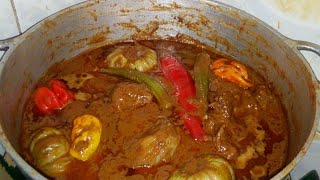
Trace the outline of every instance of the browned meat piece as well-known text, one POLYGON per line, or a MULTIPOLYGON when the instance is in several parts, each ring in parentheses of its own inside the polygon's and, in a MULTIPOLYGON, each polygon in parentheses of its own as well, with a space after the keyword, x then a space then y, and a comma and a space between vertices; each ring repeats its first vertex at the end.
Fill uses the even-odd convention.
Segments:
POLYGON ((280 100, 274 95, 273 95, 268 87, 264 85, 262 85, 258 87, 254 95, 260 108, 261 108, 261 111, 260 111, 262 119, 267 123, 270 129, 274 134, 278 135, 283 133, 287 133, 285 127, 287 127, 287 121, 282 120, 286 118, 283 112, 283 108, 282 108, 280 100))
POLYGON ((275 100, 274 99, 274 98, 267 86, 263 85, 261 85, 257 87, 254 96, 255 94, 255 99, 257 100, 258 104, 262 109, 266 109, 269 103, 275 100))
POLYGON ((210 91, 222 93, 223 92, 229 92, 238 94, 242 92, 244 89, 233 83, 225 80, 218 77, 212 73, 211 77, 210 78, 209 89, 210 91))
POLYGON ((207 116, 210 118, 205 118, 203 121, 203 128, 206 134, 209 135, 214 136, 218 131, 223 123, 224 120, 228 120, 227 119, 220 116, 221 117, 216 116, 216 117, 207 116), (223 121, 220 121, 221 120, 223 121))
POLYGON ((223 125, 222 125, 216 136, 215 136, 213 140, 216 145, 216 150, 220 153, 218 154, 229 160, 232 159, 236 158, 238 155, 238 150, 234 147, 230 141, 231 140, 229 135, 228 135, 225 130, 226 126, 225 124, 223 125))
POLYGON ((224 118, 228 118, 231 117, 232 113, 233 105, 236 99, 233 95, 233 94, 227 91, 228 92, 224 92, 218 95, 213 98, 212 97, 211 103, 209 106, 213 111, 214 114, 218 114, 224 117, 224 118))
POLYGON ((119 110, 123 110, 134 109, 138 107, 144 106, 144 105, 152 102, 153 97, 149 90, 144 86, 145 85, 128 82, 124 82, 117 85, 112 95, 112 102, 119 110))
POLYGON ((102 74, 96 73, 93 78, 87 80, 83 85, 80 90, 92 94, 100 93, 105 93, 107 94, 113 87, 114 89, 114 83, 118 82, 119 80, 118 78, 113 76, 109 76, 102 74))
POLYGON ((257 115, 259 110, 258 105, 253 95, 249 91, 245 90, 239 97, 240 97, 240 101, 238 102, 238 106, 235 106, 233 109, 233 115, 236 117, 234 118, 238 118, 252 114, 253 114, 257 115))
POLYGON ((274 143, 272 149, 272 154, 268 154, 267 157, 267 161, 265 165, 266 168, 267 166, 268 171, 268 175, 272 175, 278 171, 284 164, 286 158, 287 152, 288 141, 286 140, 278 143, 274 143))

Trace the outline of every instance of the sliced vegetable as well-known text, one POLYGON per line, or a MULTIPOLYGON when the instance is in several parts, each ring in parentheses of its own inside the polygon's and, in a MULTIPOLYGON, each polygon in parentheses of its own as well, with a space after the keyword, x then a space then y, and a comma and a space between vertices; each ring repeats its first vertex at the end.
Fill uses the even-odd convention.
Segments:
POLYGON ((100 121, 95 117, 91 115, 84 115, 77 117, 73 122, 73 127, 71 137, 72 142, 70 151, 70 155, 75 158, 84 161, 88 160, 90 158, 97 148, 100 142, 100 139, 102 131, 102 127, 100 121))
POLYGON ((107 69, 101 69, 100 72, 119 76, 126 78, 127 78, 136 82, 145 84, 150 90, 157 100, 161 108, 166 109, 171 109, 173 105, 172 102, 171 98, 160 83, 157 80, 150 76, 146 74, 142 73, 132 70, 113 68, 109 68, 107 69))
POLYGON ((183 64, 179 62, 175 57, 168 56, 160 59, 161 69, 164 74, 165 78, 169 80, 175 87, 177 92, 178 100, 179 103, 185 111, 179 111, 178 114, 183 121, 185 125, 189 131, 192 137, 197 140, 204 140, 204 132, 201 121, 200 117, 188 114, 197 110, 196 106, 190 102, 196 96, 194 83, 188 71, 184 68, 183 64))
POLYGON ((39 110, 43 113, 49 113, 53 111, 51 110, 58 110, 62 109, 63 105, 60 101, 57 95, 48 88, 46 87, 41 87, 37 89, 35 93, 34 100, 35 104, 39 110))
POLYGON ((166 121, 161 123, 163 124, 158 124, 150 129, 139 139, 137 143, 132 146, 132 150, 134 154, 133 168, 144 167, 151 167, 157 165, 162 162, 168 162, 174 154, 176 149, 180 142, 180 137, 173 125, 166 121))
POLYGON ((198 158, 194 159, 190 161, 184 166, 180 169, 174 172, 172 176, 171 175, 170 180, 236 180, 235 175, 232 167, 228 161, 219 156, 211 155, 205 155, 198 158))
POLYGON ((253 86, 250 79, 249 79, 246 67, 242 64, 239 62, 230 60, 223 58, 219 58, 221 59, 218 59, 213 62, 211 67, 215 75, 223 79, 225 79, 238 85, 241 87, 246 89, 253 86))
POLYGON ((57 129, 49 127, 45 127, 36 131, 31 135, 30 139, 31 139, 30 143, 29 148, 31 154, 34 159, 36 166, 45 173, 50 176, 54 176, 56 174, 64 172, 71 161, 71 157, 68 155, 69 149, 69 145, 68 141, 61 131, 57 129))
POLYGON ((209 72, 210 60, 210 55, 207 53, 204 52, 202 53, 197 54, 196 59, 196 61, 194 67, 194 76, 196 91, 197 98, 201 101, 199 102, 204 106, 200 108, 202 109, 200 110, 204 112, 203 114, 207 111, 208 105, 208 101, 207 96, 208 98, 209 80, 209 72))
POLYGON ((157 55, 155 51, 147 47, 140 45, 135 45, 133 46, 123 46, 119 47, 112 52, 112 53, 107 56, 106 61, 108 65, 108 67, 113 68, 122 68, 122 67, 130 69, 135 69, 141 72, 145 72, 150 70, 156 66, 157 62, 157 55))

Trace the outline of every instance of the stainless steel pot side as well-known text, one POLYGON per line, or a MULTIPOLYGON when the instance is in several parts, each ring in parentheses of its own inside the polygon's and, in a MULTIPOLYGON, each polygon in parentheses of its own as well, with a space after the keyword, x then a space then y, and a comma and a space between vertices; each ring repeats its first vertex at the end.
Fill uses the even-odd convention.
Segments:
POLYGON ((249 14, 221 3, 203 0, 140 0, 136 1, 118 0, 110 0, 106 1, 90 1, 73 6, 55 14, 40 22, 18 37, 0 41, 0 50, 7 50, 0 63, 0 139, 5 149, 16 162, 20 169, 29 177, 35 179, 46 179, 42 175, 25 162, 19 154, 19 140, 22 112, 26 102, 37 81, 53 63, 73 57, 83 51, 126 39, 163 39, 173 37, 185 42, 194 43, 205 43, 217 51, 226 55, 237 59, 249 65, 265 77, 268 81, 272 82, 280 96, 288 113, 290 132, 289 152, 286 166, 272 179, 282 179, 291 171, 305 154, 315 135, 320 115, 320 94, 319 83, 306 60, 299 51, 303 50, 312 51, 320 56, 320 46, 307 42, 291 40, 283 36, 267 25, 249 14))

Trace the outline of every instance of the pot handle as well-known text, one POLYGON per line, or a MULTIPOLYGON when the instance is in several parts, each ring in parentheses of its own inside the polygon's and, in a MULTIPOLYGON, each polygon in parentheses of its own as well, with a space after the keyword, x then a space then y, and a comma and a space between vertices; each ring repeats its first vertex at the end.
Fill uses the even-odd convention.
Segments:
MULTIPOLYGON (((9 46, 4 45, 0 45, 0 51, 7 51, 9 48, 9 46)), ((0 41, 0 43, 1 43, 1 42, 0 41)))
POLYGON ((320 45, 318 45, 314 43, 303 41, 297 41, 299 40, 295 41, 296 45, 296 48, 299 50, 303 50, 310 51, 316 53, 319 57, 320 55, 320 45))
MULTIPOLYGON (((0 42, 0 51, 2 51, 6 52, 9 48, 10 47, 4 44, 2 44, 1 40, 0 42)), ((0 62, 2 58, 2 57, 4 54, 4 52, 2 56, 0 56, 0 62)))
MULTIPOLYGON (((285 40, 290 47, 295 50, 300 52, 301 53, 300 51, 305 50, 303 51, 308 51, 312 52, 316 54, 320 57, 320 45, 313 43, 305 41, 295 40, 285 37, 285 40)), ((319 124, 317 129, 317 133, 315 138, 320 141, 320 124, 319 124)), ((320 87, 320 79, 317 78, 318 84, 319 89, 320 87)), ((315 71, 312 68, 311 66, 312 71, 315 71)))
MULTIPOLYGON (((304 55, 299 51, 307 51, 312 52, 316 54, 320 57, 320 45, 313 43, 305 41, 295 40, 286 37, 284 38, 286 42, 290 47, 296 51, 300 52, 302 56, 304 55)), ((319 86, 320 88, 320 79, 317 78, 319 86)), ((311 67, 312 71, 315 71, 312 69, 311 67)), ((307 62, 309 63, 308 60, 307 62)))
POLYGON ((305 41, 295 40, 285 37, 285 40, 290 47, 297 50, 301 51, 302 50, 314 52, 316 54, 320 57, 320 45, 313 43, 305 41))
POLYGON ((4 52, 2 56, 0 56, 0 63, 1 61, 1 60, 6 51, 12 46, 19 37, 20 35, 6 39, 2 40, 0 40, 0 52, 2 51, 4 52))

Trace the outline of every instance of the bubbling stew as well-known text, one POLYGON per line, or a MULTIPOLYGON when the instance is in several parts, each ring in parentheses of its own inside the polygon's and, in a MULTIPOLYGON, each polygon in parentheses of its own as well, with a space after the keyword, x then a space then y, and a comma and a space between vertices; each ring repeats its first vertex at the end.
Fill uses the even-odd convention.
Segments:
POLYGON ((213 52, 209 48, 172 41, 149 40, 117 43, 83 53, 71 59, 55 63, 39 81, 27 104, 23 115, 21 139, 21 153, 25 159, 45 176, 54 179, 188 179, 216 179, 220 180, 235 179, 269 179, 285 165, 288 145, 288 131, 287 118, 280 100, 269 83, 252 69, 239 61, 227 58, 213 52))

